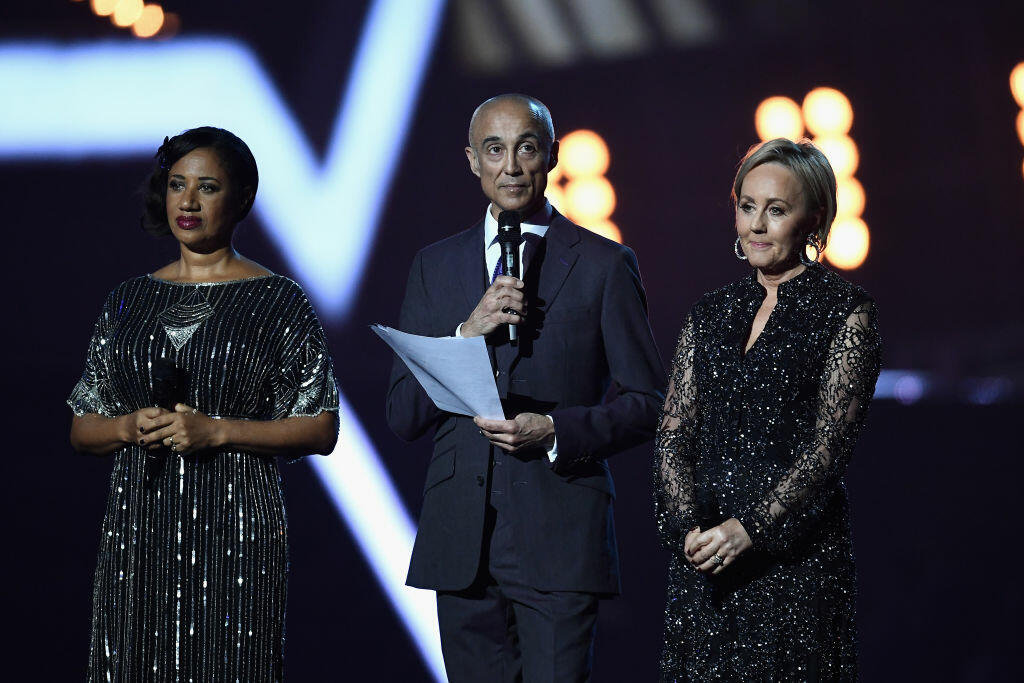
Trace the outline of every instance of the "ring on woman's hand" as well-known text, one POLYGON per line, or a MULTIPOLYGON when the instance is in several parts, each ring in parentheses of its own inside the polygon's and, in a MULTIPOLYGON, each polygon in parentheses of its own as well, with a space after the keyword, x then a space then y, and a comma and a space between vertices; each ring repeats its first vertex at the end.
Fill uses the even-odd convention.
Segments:
POLYGON ((169 442, 167 445, 173 450, 174 448, 175 443, 173 439, 173 437, 166 437, 169 442))
POLYGON ((713 561, 716 565, 721 566, 723 565, 725 560, 719 554, 715 553, 712 558, 713 561))
POLYGON ((193 408, 191 412, 192 412, 193 416, 194 415, 198 414, 198 412, 197 408, 193 408))

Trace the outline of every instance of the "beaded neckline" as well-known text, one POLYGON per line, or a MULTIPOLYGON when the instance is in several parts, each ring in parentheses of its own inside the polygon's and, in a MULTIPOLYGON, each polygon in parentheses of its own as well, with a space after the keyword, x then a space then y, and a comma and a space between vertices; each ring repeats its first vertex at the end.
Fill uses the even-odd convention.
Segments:
POLYGON ((185 286, 210 286, 239 283, 276 277, 275 273, 268 274, 222 281, 173 281, 155 277, 151 273, 145 276, 152 281, 162 284, 185 286))

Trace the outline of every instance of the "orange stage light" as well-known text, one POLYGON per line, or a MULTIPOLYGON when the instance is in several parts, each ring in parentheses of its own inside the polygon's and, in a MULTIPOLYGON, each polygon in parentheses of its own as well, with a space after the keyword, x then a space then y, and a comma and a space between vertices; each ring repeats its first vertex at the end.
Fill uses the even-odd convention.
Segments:
POLYGON ((852 126, 853 118, 853 109, 847 97, 841 92, 835 89, 826 87, 819 87, 809 92, 804 99, 802 110, 804 121, 808 131, 816 136, 823 136, 846 135, 852 126))
POLYGON ((164 21, 164 13, 161 6, 152 4, 146 4, 139 18, 132 26, 132 31, 137 37, 144 38, 148 38, 157 34, 163 25, 164 21))
POLYGON ((112 18, 113 23, 119 27, 126 28, 135 23, 140 17, 143 11, 143 0, 120 0, 113 13, 112 18))
POLYGON ((1010 84, 1011 92, 1018 105, 1024 109, 1024 62, 1020 62, 1012 71, 1010 77, 1010 84))
POLYGON ((95 14, 99 16, 107 16, 112 15, 121 0, 90 0, 90 7, 95 14))
POLYGON ((781 137, 796 140, 802 137, 804 132, 804 126, 799 105, 790 98, 782 96, 773 96, 762 101, 755 112, 755 125, 759 138, 763 141, 781 137))
POLYGON ((606 172, 610 162, 610 157, 608 148, 602 137, 590 130, 576 130, 561 139, 559 147, 559 166, 568 178, 600 176, 606 172))
POLYGON ((859 166, 859 153, 854 142, 847 135, 831 135, 815 138, 813 142, 825 155, 832 167, 837 180, 852 177, 859 166))
POLYGON ((869 250, 870 237, 868 227, 861 218, 851 217, 835 220, 831 229, 825 254, 829 262, 841 269, 853 269, 859 267, 865 260, 869 250))
POLYGON ((583 225, 593 224, 608 219, 615 207, 616 201, 614 190, 610 182, 602 176, 587 178, 582 178, 572 181, 566 185, 565 190, 566 209, 570 217, 576 222, 583 225))
POLYGON ((837 181, 837 218, 848 217, 860 217, 865 207, 866 197, 861 183, 851 176, 837 181))
POLYGON ((606 220, 589 224, 585 226, 591 231, 615 242, 622 243, 622 237, 621 232, 617 226, 611 221, 606 220))

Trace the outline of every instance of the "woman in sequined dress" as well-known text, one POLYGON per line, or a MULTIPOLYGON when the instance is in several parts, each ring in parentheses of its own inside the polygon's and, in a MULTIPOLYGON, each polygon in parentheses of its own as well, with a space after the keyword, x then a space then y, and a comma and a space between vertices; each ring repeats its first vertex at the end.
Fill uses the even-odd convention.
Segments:
POLYGON ((842 479, 870 401, 879 370, 879 344, 873 299, 865 292, 810 259, 805 252, 824 248, 835 213, 835 178, 826 158, 810 143, 776 139, 752 148, 742 161, 733 186, 737 235, 734 252, 753 267, 747 277, 701 297, 686 318, 672 363, 671 377, 656 443, 654 479, 657 522, 663 544, 672 550, 661 669, 665 681, 846 681, 856 679, 855 582, 847 499, 842 479))
POLYGON ((149 183, 142 225, 153 232, 172 235, 180 244, 180 258, 155 272, 123 282, 106 299, 89 347, 85 370, 68 401, 74 412, 70 441, 78 451, 112 456, 113 470, 94 582, 89 679, 109 681, 276 681, 282 678, 285 603, 288 565, 286 520, 276 457, 332 452, 337 436, 338 395, 323 329, 299 285, 240 256, 231 246, 234 227, 252 207, 258 180, 256 164, 247 146, 229 131, 200 127, 164 141, 149 183))

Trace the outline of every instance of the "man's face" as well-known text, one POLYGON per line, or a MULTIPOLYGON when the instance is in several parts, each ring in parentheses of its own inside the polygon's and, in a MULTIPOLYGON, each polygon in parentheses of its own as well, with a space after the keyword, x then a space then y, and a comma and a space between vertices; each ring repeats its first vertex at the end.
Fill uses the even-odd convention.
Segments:
POLYGON ((557 164, 557 142, 548 142, 544 126, 526 103, 514 101, 498 101, 478 113, 471 132, 471 146, 465 148, 471 171, 480 178, 483 192, 493 205, 494 215, 503 210, 515 210, 521 212, 525 218, 535 212, 543 205, 548 173, 557 164))

